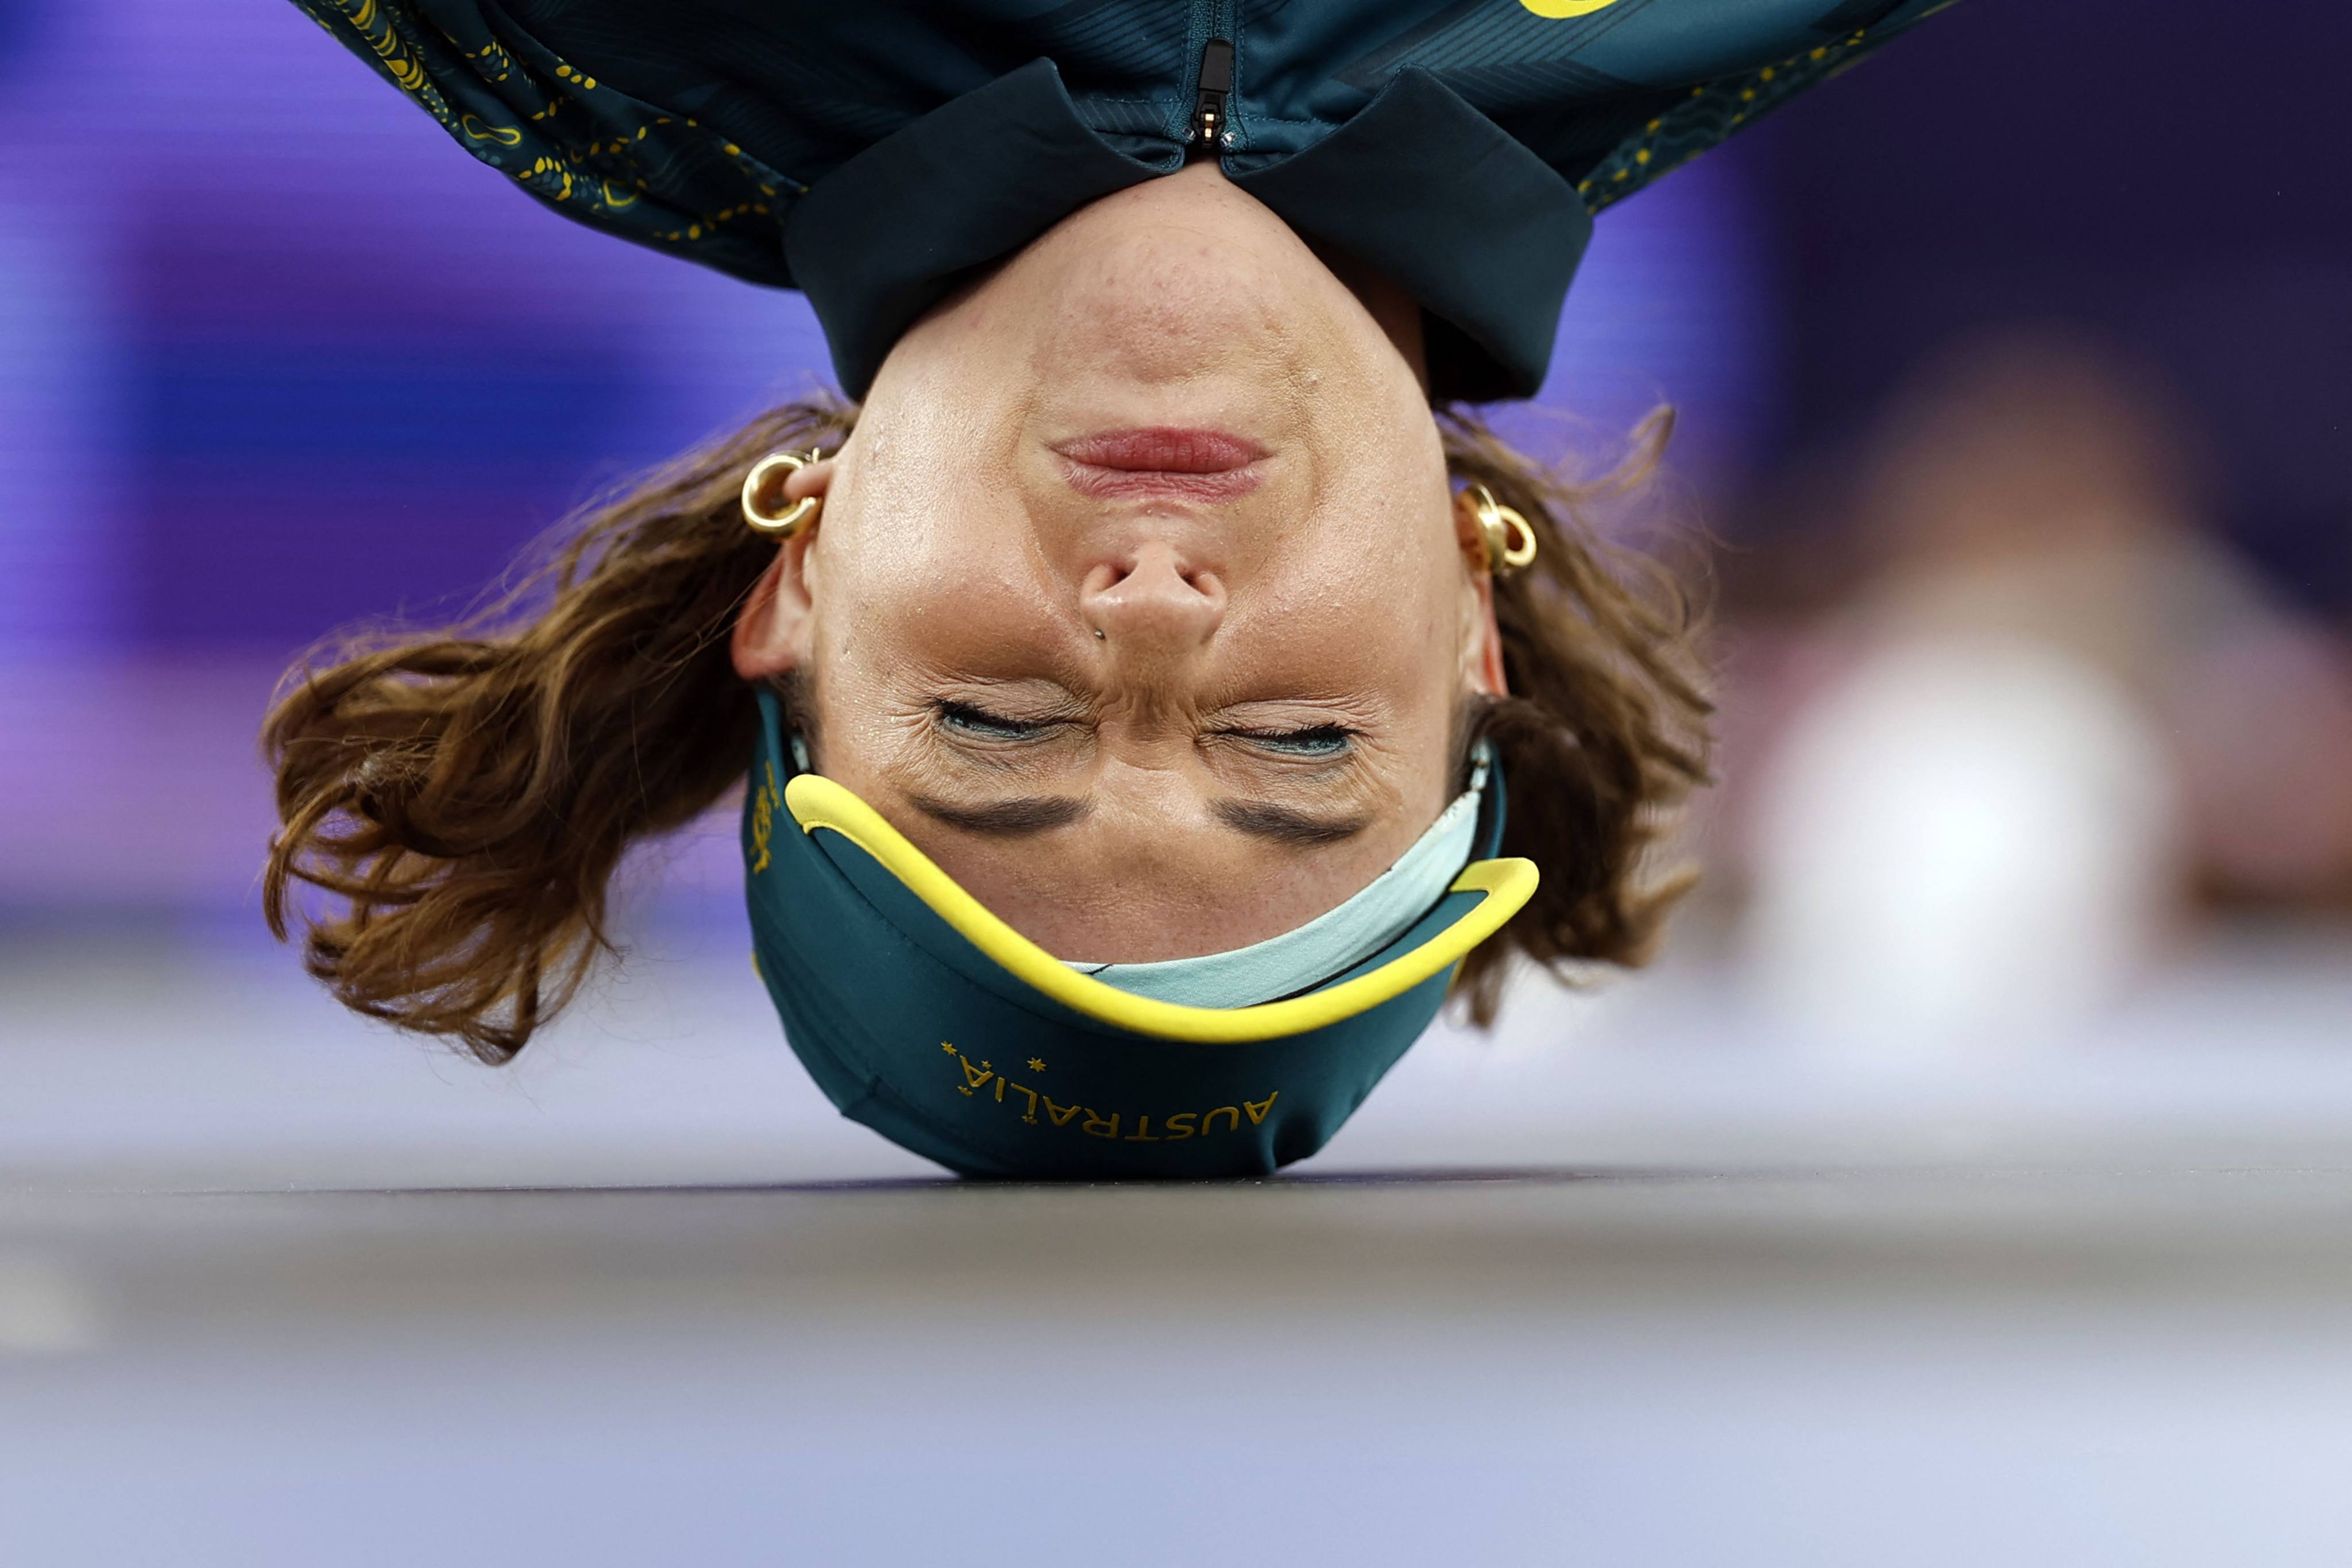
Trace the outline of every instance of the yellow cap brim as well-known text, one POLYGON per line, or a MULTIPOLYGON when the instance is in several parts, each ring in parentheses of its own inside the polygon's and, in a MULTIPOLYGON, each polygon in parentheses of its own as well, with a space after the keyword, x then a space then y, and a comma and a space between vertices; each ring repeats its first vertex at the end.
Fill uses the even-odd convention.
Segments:
POLYGON ((1367 1012, 1451 967, 1524 907, 1539 882, 1536 865, 1517 857, 1483 860, 1466 866, 1448 891, 1482 894, 1480 900, 1421 945, 1356 978, 1298 996, 1237 1008, 1201 1008, 1131 994, 1069 968, 1009 926, 973 898, 869 805, 844 786, 820 775, 803 773, 791 778, 782 791, 786 805, 804 834, 824 828, 840 835, 880 865, 947 924, 1009 973, 1064 1006, 1102 1023, 1146 1036, 1199 1043, 1241 1043, 1304 1034, 1367 1012))

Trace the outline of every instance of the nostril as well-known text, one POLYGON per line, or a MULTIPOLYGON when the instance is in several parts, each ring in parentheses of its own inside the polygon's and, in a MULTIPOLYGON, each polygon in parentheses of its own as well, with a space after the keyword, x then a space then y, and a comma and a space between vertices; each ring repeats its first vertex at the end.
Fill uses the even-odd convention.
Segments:
POLYGON ((1168 587, 1181 586, 1204 592, 1213 591, 1214 572, 1199 566, 1166 541, 1152 541, 1099 561, 1088 568, 1079 584, 1081 594, 1097 595, 1123 587, 1136 581, 1168 587))
POLYGON ((1081 581, 1080 611, 1083 622, 1097 639, 1136 654, 1164 654, 1205 644, 1222 625, 1226 605, 1224 587, 1215 571, 1192 565, 1166 541, 1150 541, 1120 557, 1099 561, 1088 568, 1081 581))

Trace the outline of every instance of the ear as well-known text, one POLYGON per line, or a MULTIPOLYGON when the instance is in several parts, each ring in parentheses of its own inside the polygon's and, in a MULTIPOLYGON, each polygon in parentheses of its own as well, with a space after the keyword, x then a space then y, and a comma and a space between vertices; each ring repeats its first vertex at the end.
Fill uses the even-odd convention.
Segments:
MULTIPOLYGON (((739 612, 730 638, 730 657, 737 674, 748 681, 784 675, 807 664, 813 648, 814 630, 811 554, 822 527, 822 509, 809 525, 780 545, 776 557, 757 582, 739 612)), ((789 473, 783 487, 783 500, 821 499, 829 491, 835 464, 830 458, 789 473)))
POLYGON ((1465 491, 1455 495, 1453 512, 1457 543, 1468 577, 1467 586, 1475 597, 1465 630, 1463 661, 1466 681, 1472 690, 1489 696, 1507 696, 1502 641, 1495 608, 1495 578, 1488 561, 1484 532, 1477 523, 1475 509, 1465 491))

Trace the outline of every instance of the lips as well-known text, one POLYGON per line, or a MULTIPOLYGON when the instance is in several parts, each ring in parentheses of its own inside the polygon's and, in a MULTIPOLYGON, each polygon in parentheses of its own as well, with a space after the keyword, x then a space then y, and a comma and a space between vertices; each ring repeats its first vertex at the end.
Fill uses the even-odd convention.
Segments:
POLYGON ((1067 480, 1078 492, 1101 499, 1170 499, 1202 502, 1232 500, 1257 488, 1261 478, 1255 466, 1268 455, 1258 444, 1219 430, 1162 426, 1099 433, 1063 443, 1054 449, 1066 460, 1067 480))

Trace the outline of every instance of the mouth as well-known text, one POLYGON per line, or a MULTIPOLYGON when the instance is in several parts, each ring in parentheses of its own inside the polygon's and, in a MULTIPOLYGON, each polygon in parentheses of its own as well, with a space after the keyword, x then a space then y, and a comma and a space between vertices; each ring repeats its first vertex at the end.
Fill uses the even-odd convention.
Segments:
POLYGON ((1161 426, 1099 433, 1063 443, 1053 448, 1066 462, 1066 477, 1073 489, 1087 496, 1107 500, 1152 498, 1213 502, 1234 500, 1257 488, 1262 477, 1256 467, 1268 454, 1258 444, 1224 432, 1207 429, 1161 426))

